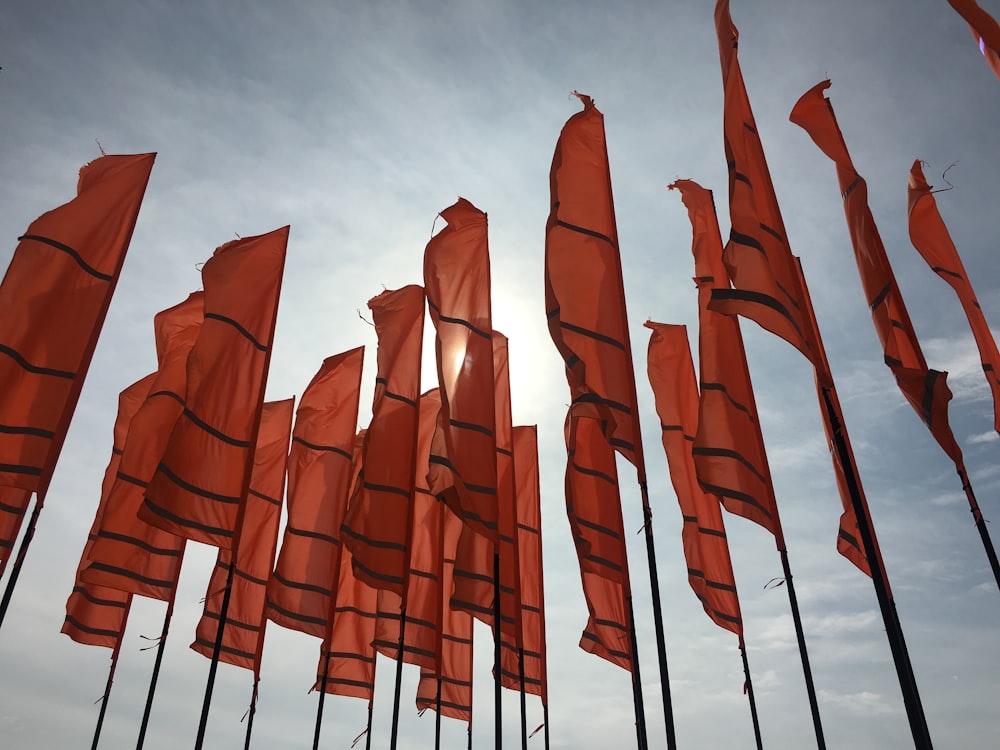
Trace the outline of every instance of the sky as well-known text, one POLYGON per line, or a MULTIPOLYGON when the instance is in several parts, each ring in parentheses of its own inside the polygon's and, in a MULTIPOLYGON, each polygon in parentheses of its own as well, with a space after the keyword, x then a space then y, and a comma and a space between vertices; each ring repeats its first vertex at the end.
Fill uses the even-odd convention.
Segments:
MULTIPOLYGON (((101 153, 158 153, 128 255, 0 640, 0 744, 9 749, 80 747, 92 737, 110 652, 77 644, 59 633, 77 562, 98 501, 119 391, 156 368, 151 318, 200 286, 199 266, 224 242, 290 224, 291 232, 267 398, 299 396, 325 357, 364 344, 366 352, 359 427, 369 418, 377 343, 365 302, 383 290, 422 281, 422 254, 438 213, 462 195, 489 214, 494 327, 509 336, 514 423, 539 425, 552 747, 588 750, 631 745, 633 719, 629 674, 577 648, 587 614, 564 506, 566 380, 544 322, 543 265, 549 165, 561 126, 581 106, 570 91, 589 93, 604 112, 654 525, 678 748, 754 747, 736 637, 710 623, 688 585, 680 540, 681 517, 670 484, 645 367, 646 319, 684 324, 696 343, 697 309, 687 214, 668 182, 689 177, 714 190, 724 236, 729 231, 720 74, 711 0, 644 1, 282 3, 11 0, 0 21, 0 267, 6 268, 19 236, 35 217, 73 197, 79 168, 101 153)), ((932 737, 937 748, 981 747, 996 735, 996 675, 1000 673, 1000 598, 952 464, 921 425, 885 368, 852 257, 833 165, 787 116, 798 97, 824 77, 855 166, 868 181, 871 207, 930 366, 951 373, 951 423, 987 520, 1000 514, 1000 452, 987 385, 958 299, 911 248, 906 227, 906 181, 916 157, 934 186, 955 185, 936 197, 990 322, 1000 321, 996 194, 1000 89, 962 20, 944 0, 797 2, 732 0, 741 64, 793 251, 802 260, 882 549, 932 737)), ((788 344, 744 321, 744 337, 829 746, 876 750, 912 742, 872 585, 834 549, 840 508, 808 363, 788 344)), ((765 748, 801 748, 815 743, 785 589, 766 585, 782 571, 771 537, 742 518, 726 516, 765 748)), ((195 735, 209 662, 189 649, 215 552, 189 544, 146 746, 152 750, 187 746, 195 735)), ((300 749, 310 744, 317 696, 308 694, 320 645, 306 634, 268 627, 253 746, 300 749)), ((103 748, 129 747, 137 733, 155 650, 141 651, 161 631, 163 603, 135 600, 101 739, 103 748)), ((619 463, 651 747, 666 747, 637 485, 629 465, 619 463)), ((206 747, 242 747, 251 673, 220 665, 206 747)), ((493 715, 489 631, 477 626, 473 746, 492 747, 493 715)), ((366 724, 366 705, 357 699, 333 697, 326 704, 322 747, 345 748, 366 724)), ((414 712, 415 669, 404 671, 400 748, 432 747, 434 718, 414 712)), ((379 657, 373 747, 388 747, 393 664, 379 657)), ((517 746, 517 695, 509 692, 504 703, 505 746, 517 746)), ((444 747, 465 747, 465 725, 444 719, 444 747)), ((528 697, 529 730, 542 722, 538 700, 528 697)), ((425 356, 424 387, 434 384, 433 361, 425 356)), ((982 8, 1000 18, 1000 1, 982 0, 982 8)))

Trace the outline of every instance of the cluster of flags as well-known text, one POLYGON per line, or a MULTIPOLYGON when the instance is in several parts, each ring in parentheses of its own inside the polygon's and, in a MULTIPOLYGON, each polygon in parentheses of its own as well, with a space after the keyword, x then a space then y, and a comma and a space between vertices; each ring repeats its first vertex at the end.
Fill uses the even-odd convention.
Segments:
MULTIPOLYGON (((217 664, 224 661, 254 674, 246 742, 250 741, 268 620, 321 641, 313 687, 320 695, 313 745, 319 745, 324 696, 333 692, 373 702, 376 653, 397 661, 391 746, 396 747, 403 663, 420 666, 416 707, 472 723, 473 619, 493 631, 497 745, 502 736, 501 689, 521 692, 521 746, 528 742, 524 694, 540 696, 548 747, 548 700, 537 429, 513 424, 507 337, 493 329, 487 215, 462 198, 439 214, 446 224, 425 247, 423 284, 385 291, 368 301, 379 342, 371 422, 358 431, 364 347, 329 356, 298 399, 264 402, 290 227, 222 244, 202 268, 203 289, 154 317, 157 370, 122 390, 99 505, 82 554, 61 630, 77 642, 112 649, 112 663, 94 741, 96 746, 133 595, 160 600, 168 605, 138 743, 143 744, 187 539, 219 550, 191 648, 212 660, 196 746, 203 744, 217 664), (425 391, 420 371, 426 312, 434 326, 437 384, 425 391)), ((837 550, 873 580, 916 747, 932 746, 878 543, 801 265, 789 245, 737 56, 739 35, 726 0, 717 0, 715 16, 724 91, 723 125, 731 232, 723 242, 712 192, 689 179, 674 182, 690 217, 699 317, 697 374, 685 327, 648 321, 647 370, 672 483, 680 508, 688 581, 710 619, 738 637, 757 747, 762 744, 722 508, 751 520, 772 534, 781 560, 818 746, 825 742, 793 580, 738 319, 750 319, 798 349, 814 367, 816 391, 843 506, 837 550)), ((560 131, 550 172, 551 202, 545 237, 545 303, 549 332, 564 363, 571 398, 564 425, 566 507, 589 615, 579 646, 631 673, 638 748, 649 747, 618 473, 618 456, 635 467, 643 513, 667 746, 676 748, 652 522, 603 116, 588 96, 577 94, 583 106, 560 131)), ((155 155, 102 156, 82 169, 76 199, 34 220, 20 240, 0 289, 0 570, 13 563, 0 606, 2 624, 128 249, 155 155)), ((846 148, 823 82, 804 93, 790 114, 834 163, 864 294, 889 368, 904 396, 954 464, 1000 587, 1000 566, 948 421, 947 373, 928 368, 867 203, 867 189, 846 148)), ((979 348, 1000 431, 1000 354, 917 160, 909 175, 909 231, 914 247, 959 296, 979 348)), ((1000 27, 973 2, 949 1, 969 23, 991 68, 1000 76, 1000 27)))

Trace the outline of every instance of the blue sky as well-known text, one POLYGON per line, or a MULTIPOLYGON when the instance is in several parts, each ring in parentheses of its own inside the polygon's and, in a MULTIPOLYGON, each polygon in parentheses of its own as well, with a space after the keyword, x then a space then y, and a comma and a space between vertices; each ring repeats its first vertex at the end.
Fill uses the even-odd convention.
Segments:
MULTIPOLYGON (((5 268, 19 236, 34 217, 72 197, 80 165, 107 153, 159 152, 132 245, 0 643, 0 730, 5 748, 76 747, 91 737, 109 652, 76 644, 58 633, 78 556, 96 508, 119 391, 155 368, 151 317, 201 285, 197 267, 224 241, 292 225, 268 398, 299 395, 326 355, 367 345, 361 422, 368 420, 375 367, 375 335, 356 313, 379 291, 421 281, 422 254, 438 212, 463 195, 489 214, 495 327, 509 336, 515 424, 537 424, 541 450, 553 747, 597 749, 632 741, 629 677, 576 647, 587 616, 563 502, 563 418, 569 397, 559 357, 545 329, 542 272, 549 166, 560 127, 579 107, 572 89, 592 95, 605 117, 649 477, 679 747, 750 748, 753 741, 735 638, 710 623, 687 584, 680 542, 681 519, 669 482, 645 370, 646 318, 697 327, 687 211, 665 185, 682 176, 715 190, 724 234, 728 227, 721 115, 722 91, 711 2, 412 2, 248 4, 232 3, 13 1, 0 25, 0 263, 5 268)), ((915 157, 936 186, 945 167, 956 189, 936 196, 990 321, 1000 320, 995 193, 1000 89, 961 19, 944 1, 812 3, 732 0, 743 70, 794 252, 802 258, 876 525, 936 747, 978 747, 995 734, 995 676, 1000 668, 1000 600, 952 466, 910 410, 885 367, 855 270, 832 164, 786 116, 800 95, 824 77, 853 160, 868 182, 872 209, 930 366, 951 372, 953 426, 987 519, 998 513, 998 446, 987 387, 958 300, 913 251, 906 232, 906 178, 915 157)), ((829 744, 867 750, 908 745, 909 733, 872 586, 834 551, 839 506, 807 362, 787 344, 745 322, 744 334, 829 744)), ((785 593, 763 587, 782 571, 770 537, 740 518, 727 518, 765 747, 810 747, 812 731, 785 593)), ((195 735, 208 661, 188 649, 215 553, 193 544, 185 565, 147 748, 184 747, 195 735)), ((257 747, 308 747, 316 704, 308 691, 319 648, 312 638, 270 627, 254 738, 257 747)), ((135 603, 105 726, 105 747, 126 747, 135 738, 154 653, 137 650, 160 631, 163 604, 135 603)), ((642 536, 629 540, 652 746, 664 747, 642 536)), ((209 747, 241 747, 250 673, 222 665, 209 727, 209 747)), ((477 629, 475 746, 493 742, 488 631, 477 629)), ((327 704, 324 747, 344 747, 365 725, 365 706, 358 700, 332 698, 327 704)), ((405 673, 401 748, 429 747, 434 719, 410 711, 417 676, 405 673)), ((392 665, 379 662, 375 747, 388 745, 392 665)), ((640 529, 639 492, 621 465, 625 529, 640 529)), ((508 744, 517 739, 515 694, 504 703, 508 744)), ((446 720, 445 747, 464 747, 464 726, 446 720)), ((542 721, 538 703, 529 699, 529 724, 542 721)), ((1000 2, 983 0, 982 7, 1000 18, 1000 2)))

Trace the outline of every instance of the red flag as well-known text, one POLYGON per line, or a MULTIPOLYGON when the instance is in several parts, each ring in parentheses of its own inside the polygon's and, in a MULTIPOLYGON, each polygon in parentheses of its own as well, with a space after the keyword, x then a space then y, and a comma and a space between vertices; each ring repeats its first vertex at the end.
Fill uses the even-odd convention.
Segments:
POLYGON ((718 495, 727 510, 761 525, 774 535, 779 550, 785 546, 738 319, 712 310, 710 303, 715 290, 729 286, 723 262, 723 249, 712 193, 691 180, 679 180, 670 187, 679 189, 688 212, 693 231, 692 252, 695 259, 695 282, 698 288, 699 314, 699 352, 701 391, 698 418, 692 423, 698 429, 692 451, 698 479, 705 491, 718 495))
POLYGON ((265 403, 262 412, 250 487, 239 533, 240 544, 235 553, 235 562, 231 550, 220 549, 207 591, 203 615, 197 626, 196 637, 190 648, 211 659, 216 641, 229 566, 233 565, 232 587, 219 660, 259 673, 266 621, 264 611, 267 579, 274 562, 288 454, 294 399, 287 400, 265 403))
MULTIPOLYGON (((336 563, 337 583, 328 611, 329 620, 322 645, 314 690, 323 689, 323 668, 327 665, 325 691, 330 693, 373 700, 376 655, 374 645, 378 591, 361 582, 353 576, 350 550, 341 545, 341 553, 336 563)), ((360 483, 360 473, 363 468, 363 447, 366 431, 362 430, 356 436, 352 453, 353 464, 350 488, 352 496, 360 483)))
POLYGON ((0 289, 0 395, 0 484, 35 492, 43 500, 115 289, 155 157, 151 154, 103 156, 81 168, 76 199, 38 217, 20 238, 0 289))
POLYGON ((550 334, 564 360, 573 403, 588 402, 599 405, 608 441, 644 475, 632 362, 603 118, 590 97, 578 94, 585 108, 567 120, 557 142, 550 173, 551 210, 546 229, 545 276, 546 309, 550 334))
POLYGON ((146 491, 139 515, 144 521, 172 533, 226 549, 237 546, 234 534, 248 482, 272 344, 289 227, 284 227, 268 234, 232 241, 218 248, 203 268, 205 321, 188 359, 188 384, 184 411, 173 430, 162 459, 146 491))
MULTIPOLYGON (((440 652, 438 670, 422 667, 416 700, 417 710, 436 709, 437 701, 438 676, 441 680, 441 715, 470 722, 472 718, 473 621, 468 612, 452 609, 443 601, 439 601, 442 611, 442 622, 438 648, 440 652)), ((444 512, 444 523, 442 567, 442 583, 444 591, 450 591, 453 584, 454 555, 463 524, 452 512, 444 512)))
POLYGON ((793 345, 815 364, 818 360, 817 345, 808 327, 808 302, 801 288, 795 260, 791 252, 739 64, 737 50, 739 33, 730 16, 728 0, 717 0, 715 17, 724 89, 724 143, 729 172, 729 189, 731 232, 725 247, 725 265, 734 289, 721 284, 712 294, 712 309, 722 313, 743 315, 793 345))
MULTIPOLYGON (((513 428, 514 464, 516 478, 517 526, 522 631, 523 637, 525 691, 540 696, 544 705, 548 704, 542 545, 540 509, 540 497, 537 446, 537 430, 535 426, 518 426, 513 428)), ((504 639, 502 646, 502 676, 504 687, 517 690, 520 685, 520 672, 517 652, 508 639, 504 639)))
MULTIPOLYGON (((442 403, 440 420, 450 462, 449 468, 454 477, 454 490, 448 493, 447 501, 463 521, 492 541, 497 539, 497 487, 493 355, 491 335, 490 274, 486 215, 464 198, 439 214, 448 223, 426 246, 424 257, 424 282, 431 318, 436 330, 436 358, 442 403)), ((431 471, 439 471, 442 467, 432 464, 431 471)))
POLYGON ((908 189, 909 232, 912 244, 932 269, 955 290, 967 317, 981 356, 982 366, 993 397, 995 430, 1000 432, 1000 352, 977 299, 961 259, 939 212, 931 188, 927 183, 922 172, 920 161, 916 160, 911 168, 908 189))
POLYGON ((362 480, 350 504, 342 529, 344 542, 352 554, 355 577, 376 589, 387 589, 402 597, 408 578, 408 538, 413 510, 415 457, 418 425, 418 401, 420 393, 420 369, 424 316, 424 292, 420 286, 410 285, 399 290, 386 291, 369 301, 378 337, 378 372, 371 420, 365 441, 362 480))
POLYGON ((593 404, 578 403, 571 406, 566 418, 565 431, 568 459, 566 474, 566 495, 567 511, 580 565, 582 582, 590 616, 580 644, 582 648, 630 671, 632 664, 625 590, 629 583, 628 570, 614 450, 605 438, 598 410, 593 404))
POLYGON ((66 603, 66 615, 61 631, 78 643, 116 648, 123 636, 132 594, 110 588, 92 585, 82 581, 80 575, 86 564, 94 542, 102 527, 127 435, 134 417, 147 395, 156 376, 152 373, 121 392, 114 430, 112 454, 104 476, 101 496, 92 526, 79 563, 73 590, 66 603))
MULTIPOLYGON (((438 388, 421 395, 419 410, 420 417, 416 463, 416 493, 414 497, 410 570, 403 660, 432 669, 436 666, 438 633, 441 627, 443 592, 441 570, 444 513, 451 513, 431 492, 426 479, 431 443, 440 410, 440 398, 438 388)), ((382 588, 378 593, 378 614, 374 644, 377 650, 391 659, 397 659, 400 633, 401 596, 382 588)))
POLYGON ((187 358, 199 332, 204 316, 203 293, 195 292, 183 302, 157 314, 154 319, 159 367, 147 397, 131 421, 120 462, 99 530, 91 548, 80 578, 89 583, 168 601, 173 599, 186 540, 143 522, 137 515, 145 489, 154 474, 174 425, 182 414, 187 382, 187 358))
POLYGON ((950 5, 966 20, 978 45, 988 64, 996 76, 1000 79, 1000 28, 995 19, 979 6, 976 0, 948 0, 950 5))
POLYGON ((288 519, 277 564, 268 582, 266 616, 280 625, 321 638, 326 634, 330 598, 337 582, 341 524, 347 507, 353 471, 352 459, 359 403, 364 348, 360 347, 326 359, 304 392, 298 408, 289 461, 288 519))
POLYGON ((855 170, 829 100, 822 93, 831 84, 827 79, 803 94, 792 110, 790 120, 804 129, 825 154, 835 163, 851 240, 866 299, 872 312, 873 322, 884 350, 885 362, 895 377, 899 388, 948 456, 957 464, 962 463, 962 454, 948 423, 947 408, 952 395, 946 383, 947 373, 928 369, 868 204, 866 182, 855 170))
POLYGON ((698 426, 699 394, 689 347, 686 327, 647 322, 646 326, 652 329, 648 352, 648 374, 661 424, 662 440, 668 463, 671 479, 683 518, 682 537, 690 584, 709 617, 717 624, 742 638, 743 628, 738 598, 719 497, 703 490, 698 482, 692 450, 698 426))

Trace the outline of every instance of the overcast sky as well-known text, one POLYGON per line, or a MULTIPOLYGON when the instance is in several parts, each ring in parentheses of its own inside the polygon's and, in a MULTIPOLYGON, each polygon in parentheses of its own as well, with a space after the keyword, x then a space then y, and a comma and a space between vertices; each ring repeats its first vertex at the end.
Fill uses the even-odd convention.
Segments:
MULTIPOLYGON (((201 286, 197 268, 224 241, 292 225, 267 398, 298 396, 327 355, 367 345, 360 422, 368 422, 375 369, 375 334, 357 313, 379 291, 422 281, 422 254, 438 212, 463 195, 490 215, 494 327, 509 336, 515 424, 539 425, 553 747, 597 750, 632 743, 629 675, 576 647, 587 616, 563 500, 565 377, 544 323, 543 258, 550 160, 562 123, 580 108, 572 89, 592 95, 605 117, 652 503, 679 748, 752 748, 753 738, 735 637, 711 624, 688 586, 680 541, 681 518, 669 482, 645 367, 646 319, 685 324, 696 341, 696 301, 687 214, 668 182, 688 177, 715 191, 724 234, 728 232, 721 82, 711 0, 646 1, 284 3, 12 0, 0 17, 0 268, 31 219, 73 197, 79 167, 106 153, 159 152, 126 262, 0 642, 0 745, 10 750, 85 746, 91 738, 108 666, 108 650, 78 645, 59 632, 79 555, 99 498, 119 391, 155 368, 151 317, 201 286)), ((944 169, 956 189, 936 196, 990 322, 1000 322, 1000 272, 995 181, 1000 159, 1000 89, 962 20, 944 0, 732 1, 743 71, 794 252, 802 258, 894 591, 935 747, 982 748, 996 738, 996 676, 1000 671, 1000 599, 952 465, 905 402, 882 358, 852 257, 833 165, 786 116, 800 95, 824 77, 857 169, 868 180, 871 206, 930 366, 951 372, 951 422, 987 519, 1000 515, 1000 453, 989 394, 959 301, 910 246, 906 228, 906 181, 913 158, 925 159, 927 179, 939 187, 944 169)), ((744 335, 830 747, 879 750, 912 742, 871 582, 834 551, 840 508, 808 363, 786 343, 745 322, 744 335)), ((741 518, 727 517, 765 748, 804 748, 815 745, 785 589, 763 590, 782 570, 770 536, 741 518)), ((187 747, 195 734, 209 662, 189 649, 215 552, 190 544, 146 748, 187 747)), ((309 747, 317 696, 308 694, 320 646, 314 638, 269 626, 254 747, 309 747)), ((135 601, 104 729, 104 748, 129 747, 136 736, 155 651, 139 651, 161 630, 163 603, 135 601)), ((651 747, 665 747, 643 536, 629 538, 651 747)), ((251 673, 221 665, 206 746, 241 747, 251 673)), ((477 626, 475 747, 493 744, 489 632, 477 626)), ((366 723, 364 702, 336 696, 327 702, 323 747, 345 748, 366 723)), ((401 748, 431 747, 434 721, 412 710, 417 671, 404 674, 401 748)), ((379 658, 374 747, 387 747, 393 664, 379 658)), ((639 495, 630 466, 620 464, 626 530, 640 529, 639 495)), ((504 703, 507 745, 517 745, 516 694, 504 703)), ((464 725, 445 719, 445 747, 464 747, 464 725)), ((530 729, 542 722, 538 700, 528 698, 530 729)), ((981 0, 982 7, 1000 18, 999 0, 981 0)), ((433 364, 426 361, 423 385, 434 386, 433 364)))

